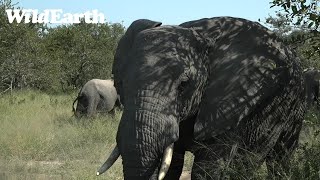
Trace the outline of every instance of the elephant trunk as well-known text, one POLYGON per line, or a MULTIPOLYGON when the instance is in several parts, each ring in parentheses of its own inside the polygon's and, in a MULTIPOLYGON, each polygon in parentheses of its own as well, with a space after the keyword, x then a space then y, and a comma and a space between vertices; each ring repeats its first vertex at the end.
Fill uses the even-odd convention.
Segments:
MULTIPOLYGON (((144 96, 138 98, 131 102, 127 102, 119 127, 117 135, 117 142, 123 161, 123 170, 125 179, 136 179, 157 178, 162 157, 167 147, 178 139, 178 125, 175 117, 167 114, 168 102, 151 96, 144 96)), ((169 160, 166 160, 165 166, 169 160)), ((164 172, 167 170, 163 168, 164 172)))
POLYGON ((121 120, 121 122, 126 122, 126 126, 121 123, 121 129, 119 129, 117 137, 117 143, 119 147, 121 155, 123 159, 123 168, 125 179, 138 179, 138 177, 147 177, 152 175, 160 162, 158 156, 159 153, 160 139, 157 137, 161 135, 160 129, 155 129, 152 127, 157 127, 155 117, 151 113, 145 112, 133 112, 138 119, 139 120, 134 120, 126 118, 130 114, 125 111, 121 120))

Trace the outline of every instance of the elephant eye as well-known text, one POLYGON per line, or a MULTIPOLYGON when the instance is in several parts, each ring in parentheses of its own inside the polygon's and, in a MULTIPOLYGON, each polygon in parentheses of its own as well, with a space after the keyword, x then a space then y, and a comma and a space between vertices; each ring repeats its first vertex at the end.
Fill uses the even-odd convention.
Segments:
POLYGON ((180 93, 180 96, 182 92, 185 92, 183 91, 187 88, 188 82, 188 80, 185 80, 181 81, 181 82, 178 88, 178 89, 180 93))
POLYGON ((180 85, 180 86, 184 87, 188 84, 188 80, 184 81, 182 81, 180 85))
POLYGON ((181 73, 180 79, 179 77, 180 83, 178 87, 180 97, 181 96, 183 96, 183 93, 188 86, 190 81, 190 74, 189 69, 185 69, 183 73, 182 75, 181 73))

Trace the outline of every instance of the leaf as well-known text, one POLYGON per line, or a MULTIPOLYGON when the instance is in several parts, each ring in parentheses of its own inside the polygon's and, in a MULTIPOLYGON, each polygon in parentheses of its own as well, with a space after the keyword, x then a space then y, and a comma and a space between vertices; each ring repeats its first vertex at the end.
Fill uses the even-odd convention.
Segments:
POLYGON ((308 26, 308 28, 311 28, 313 26, 314 22, 310 22, 308 26))
POLYGON ((291 8, 293 12, 293 14, 297 14, 298 12, 297 7, 296 6, 292 6, 291 8))
POLYGON ((290 8, 291 5, 290 0, 287 0, 286 4, 287 8, 290 8))
POLYGON ((315 21, 319 18, 320 18, 320 16, 316 14, 312 13, 310 13, 309 18, 310 20, 315 21))
POLYGON ((281 7, 285 10, 285 12, 289 13, 289 11, 287 9, 285 4, 284 3, 281 7))

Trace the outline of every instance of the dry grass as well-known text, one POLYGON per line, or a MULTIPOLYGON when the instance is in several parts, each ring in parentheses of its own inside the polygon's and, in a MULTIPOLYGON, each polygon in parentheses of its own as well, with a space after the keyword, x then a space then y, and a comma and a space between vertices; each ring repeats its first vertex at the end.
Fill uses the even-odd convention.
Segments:
MULTIPOLYGON (((121 114, 121 112, 117 112, 115 118, 108 116, 103 116, 93 119, 82 119, 80 121, 72 117, 71 107, 73 99, 76 95, 48 95, 43 93, 32 91, 23 91, 19 92, 15 92, 11 95, 0 96, 0 179, 84 179, 96 179, 95 173, 115 144, 115 136, 121 114)), ((118 160, 111 171, 98 179, 121 179, 122 173, 121 160, 118 160)))

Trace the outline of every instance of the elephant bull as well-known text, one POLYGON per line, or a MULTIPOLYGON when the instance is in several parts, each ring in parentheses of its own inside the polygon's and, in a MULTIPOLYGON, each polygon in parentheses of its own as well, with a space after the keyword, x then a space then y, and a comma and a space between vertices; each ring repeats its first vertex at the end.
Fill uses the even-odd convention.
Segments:
POLYGON ((81 89, 76 99, 74 100, 73 105, 73 111, 76 117, 80 117, 84 115, 91 117, 95 115, 97 113, 104 113, 111 112, 114 110, 115 106, 120 106, 119 98, 117 94, 117 92, 114 86, 114 82, 111 80, 91 79, 93 80, 88 81, 81 89), (76 102, 77 102, 76 110, 74 107, 76 102))
POLYGON ((258 23, 239 18, 227 17, 214 17, 187 22, 177 26, 161 26, 161 23, 148 20, 138 20, 132 23, 125 34, 119 42, 113 66, 115 85, 120 94, 124 109, 118 129, 116 139, 117 144, 110 156, 97 172, 98 176, 109 168, 121 154, 123 167, 124 179, 129 180, 162 179, 179 179, 182 171, 185 151, 191 151, 195 156, 191 175, 193 180, 202 179, 218 179, 223 177, 223 171, 218 163, 223 162, 229 165, 241 160, 241 156, 249 152, 257 154, 257 164, 266 160, 270 172, 279 170, 273 163, 285 166, 291 153, 296 147, 305 111, 305 100, 303 84, 303 72, 299 60, 292 51, 279 40, 276 35, 258 23))

